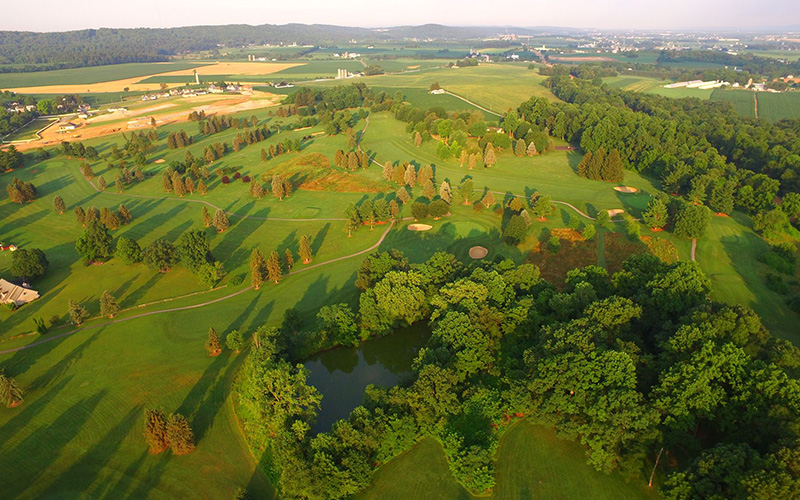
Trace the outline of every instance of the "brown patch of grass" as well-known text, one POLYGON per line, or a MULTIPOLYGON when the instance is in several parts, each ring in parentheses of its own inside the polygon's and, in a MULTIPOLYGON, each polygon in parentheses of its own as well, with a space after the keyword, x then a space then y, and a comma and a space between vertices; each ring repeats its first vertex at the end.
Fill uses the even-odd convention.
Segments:
POLYGON ((361 176, 356 173, 346 171, 332 167, 330 159, 320 153, 309 153, 278 164, 266 174, 270 177, 276 173, 289 179, 296 188, 313 191, 329 191, 371 193, 384 191, 384 186, 377 182, 361 176))
MULTIPOLYGON (((597 245, 596 240, 585 241, 581 236, 580 240, 574 239, 563 239, 557 234, 563 231, 576 232, 570 229, 555 229, 549 234, 558 236, 561 243, 559 250, 555 253, 550 250, 547 242, 540 242, 536 244, 526 258, 526 262, 533 263, 540 268, 542 278, 553 284, 559 289, 563 289, 566 273, 571 269, 597 264, 597 245)), ((563 233, 572 238, 576 238, 573 234, 563 233)))
POLYGON ((607 232, 604 236, 606 268, 610 275, 622 269, 622 263, 627 259, 633 255, 647 252, 647 247, 640 241, 634 241, 625 235, 616 233, 607 232))
POLYGON ((557 236, 560 240, 564 241, 575 242, 581 242, 586 240, 578 231, 568 228, 556 228, 551 230, 550 234, 553 236, 557 236))
POLYGON ((656 237, 646 236, 641 237, 642 242, 646 245, 650 253, 658 257, 663 261, 669 263, 677 262, 679 258, 677 249, 671 241, 656 237))

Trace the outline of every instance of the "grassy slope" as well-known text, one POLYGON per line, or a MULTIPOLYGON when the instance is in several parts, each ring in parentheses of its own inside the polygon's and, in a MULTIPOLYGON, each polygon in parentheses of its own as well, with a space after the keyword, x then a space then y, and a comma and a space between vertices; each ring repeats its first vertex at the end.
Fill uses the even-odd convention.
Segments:
MULTIPOLYGON (((404 89, 411 88, 428 90, 433 82, 437 82, 443 87, 495 112, 501 113, 511 108, 515 108, 522 102, 534 96, 557 100, 541 83, 546 79, 535 71, 528 70, 527 66, 511 64, 483 64, 479 66, 454 69, 437 68, 414 72, 369 77, 362 80, 369 86, 396 88, 404 89)), ((322 84, 336 84, 327 82, 322 84)))
POLYGON ((176 62, 172 63, 133 63, 82 68, 47 71, 31 73, 0 73, 0 89, 4 88, 46 85, 85 84, 97 83, 150 75, 154 73, 191 69, 209 63, 203 62, 176 62))
MULTIPOLYGON (((545 428, 523 421, 512 426, 501 439, 498 455, 496 474, 497 485, 491 498, 495 500, 528 499, 615 499, 658 498, 656 491, 627 481, 618 474, 605 474, 596 471, 586 464, 582 447, 574 442, 559 440, 552 429, 545 428)), ((419 499, 464 500, 474 498, 455 482, 449 472, 443 451, 436 441, 429 439, 420 443, 410 451, 391 461, 378 470, 369 489, 358 496, 359 500, 412 498, 419 499)))

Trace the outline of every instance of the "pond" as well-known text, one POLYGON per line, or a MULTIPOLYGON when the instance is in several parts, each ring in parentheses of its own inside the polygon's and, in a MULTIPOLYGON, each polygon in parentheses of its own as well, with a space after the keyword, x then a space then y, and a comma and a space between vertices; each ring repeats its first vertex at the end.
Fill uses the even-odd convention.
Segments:
POLYGON ((426 324, 421 323, 410 327, 399 329, 384 337, 362 343, 358 348, 339 348, 323 352, 314 356, 305 362, 305 366, 310 372, 307 382, 317 388, 323 396, 317 421, 313 428, 314 433, 330 431, 332 425, 335 421, 348 418, 352 410, 361 404, 366 387, 371 384, 387 387, 395 386, 403 376, 411 373, 411 365, 420 348, 424 346, 430 335, 430 331, 426 324))

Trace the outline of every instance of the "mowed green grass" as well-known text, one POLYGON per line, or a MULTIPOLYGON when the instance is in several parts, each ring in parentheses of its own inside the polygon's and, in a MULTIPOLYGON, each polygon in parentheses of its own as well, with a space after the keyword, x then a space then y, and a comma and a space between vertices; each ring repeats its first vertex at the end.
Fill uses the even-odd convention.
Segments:
POLYGON ((149 75, 166 72, 192 69, 209 63, 199 62, 170 62, 166 63, 133 63, 81 68, 25 73, 0 73, 0 89, 31 86, 78 84, 90 84, 149 75))
MULTIPOLYGON (((542 97, 554 101, 558 100, 542 83, 546 79, 535 71, 527 69, 527 66, 501 63, 490 63, 473 67, 459 68, 437 68, 425 69, 418 72, 372 76, 362 79, 368 86, 406 89, 413 88, 428 90, 433 83, 437 82, 444 88, 496 113, 503 113, 510 109, 515 109, 523 102, 532 97, 542 97)), ((336 85, 332 82, 320 82, 319 85, 336 85)))
POLYGON ((582 155, 576 151, 555 151, 533 157, 517 157, 507 151, 501 152, 496 165, 492 168, 477 167, 471 171, 465 167, 460 167, 459 160, 455 158, 443 161, 435 155, 436 141, 429 141, 417 149, 405 129, 405 124, 387 113, 371 114, 369 128, 361 143, 366 150, 375 152, 377 161, 382 164, 386 161, 397 162, 414 161, 419 164, 430 164, 434 166, 437 182, 448 178, 451 185, 456 186, 466 177, 472 177, 477 192, 487 188, 496 191, 530 195, 537 191, 551 195, 554 199, 568 202, 591 215, 602 209, 623 208, 636 215, 645 208, 656 188, 649 180, 626 170, 624 184, 639 188, 640 192, 636 194, 622 194, 613 189, 615 184, 589 180, 577 176, 574 171, 582 155))
MULTIPOLYGON (((496 462, 496 487, 490 498, 494 500, 562 500, 579 499, 594 500, 659 498, 656 488, 647 488, 644 477, 628 481, 618 473, 606 474, 596 471, 586 464, 583 448, 575 442, 560 440, 553 430, 522 421, 513 425, 501 439, 496 462)), ((432 439, 426 439, 407 452, 378 469, 369 488, 356 498, 360 500, 388 500, 412 498, 422 500, 465 500, 475 498, 455 481, 449 471, 444 453, 439 443, 432 439)))
POLYGON ((623 74, 615 77, 608 77, 603 79, 604 83, 610 88, 614 88, 627 91, 646 92, 664 85, 671 82, 647 77, 628 75, 623 74))

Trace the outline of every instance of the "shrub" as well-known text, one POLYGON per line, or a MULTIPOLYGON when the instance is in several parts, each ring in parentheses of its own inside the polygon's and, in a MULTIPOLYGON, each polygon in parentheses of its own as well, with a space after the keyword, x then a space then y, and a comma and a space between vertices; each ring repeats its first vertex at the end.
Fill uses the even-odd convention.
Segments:
POLYGON ((234 180, 235 179, 239 179, 241 178, 241 174, 239 172, 235 172, 233 175, 234 180))
POLYGON ((798 294, 786 301, 790 309, 799 314, 800 314, 800 294, 798 294))
POLYGON ((244 276, 242 275, 237 275, 233 277, 229 280, 229 284, 232 286, 237 286, 241 284, 244 280, 244 276))
POLYGON ((228 184, 230 183, 230 179, 227 175, 223 175, 221 179, 222 184, 228 184))
POLYGON ((758 260, 778 272, 789 275, 793 275, 796 267, 796 257, 793 245, 789 244, 781 244, 777 245, 773 245, 770 250, 759 256, 758 260))
POLYGON ((250 176, 246 175, 245 175, 241 177, 242 182, 245 183, 249 183, 251 180, 250 176))
POLYGON ((548 242, 548 246, 551 252, 556 253, 558 252, 561 246, 560 239, 556 236, 554 235, 549 238, 548 242))
POLYGON ((766 286, 771 290, 781 294, 788 294, 788 285, 784 282, 783 277, 777 274, 771 273, 766 274, 766 286))

